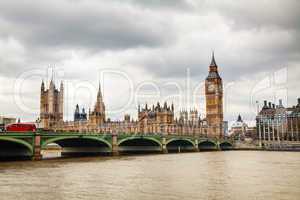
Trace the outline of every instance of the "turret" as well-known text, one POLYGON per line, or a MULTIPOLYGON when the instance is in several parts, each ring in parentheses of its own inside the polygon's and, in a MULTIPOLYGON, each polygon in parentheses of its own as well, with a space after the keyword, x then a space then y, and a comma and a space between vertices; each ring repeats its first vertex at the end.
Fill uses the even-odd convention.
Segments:
POLYGON ((282 99, 279 99, 279 103, 278 108, 285 108, 283 106, 282 99))
POLYGON ((61 81, 60 86, 60 91, 63 91, 64 89, 63 81, 61 81))
POLYGON ((79 109, 79 105, 77 104, 76 106, 75 113, 79 113, 80 112, 79 109))
POLYGON ((75 108, 74 117, 74 121, 80 121, 80 116, 79 105, 77 104, 75 108))
POLYGON ((264 100, 264 105, 262 109, 267 109, 268 107, 267 102, 268 101, 264 100))
POLYGON ((129 114, 125 114, 124 119, 125 122, 129 123, 130 121, 130 115, 129 114))
POLYGON ((86 119, 87 121, 87 115, 84 108, 82 108, 81 119, 85 121, 86 119))
POLYGON ((160 104, 161 103, 157 102, 157 109, 160 110, 160 104))
POLYGON ((44 92, 45 90, 45 85, 43 80, 41 86, 41 91, 44 92))
POLYGON ((53 82, 53 78, 52 80, 51 78, 49 88, 50 90, 54 90, 55 88, 55 86, 53 82))
POLYGON ((239 113, 237 121, 239 122, 243 122, 241 115, 239 113))
POLYGON ((164 102, 164 108, 163 106, 164 110, 167 110, 167 102, 164 102))

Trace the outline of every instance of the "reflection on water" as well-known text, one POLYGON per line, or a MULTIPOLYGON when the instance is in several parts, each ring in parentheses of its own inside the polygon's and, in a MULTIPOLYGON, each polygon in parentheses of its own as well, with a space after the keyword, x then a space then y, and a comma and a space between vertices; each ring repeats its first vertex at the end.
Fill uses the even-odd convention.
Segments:
POLYGON ((234 199, 238 200, 269 199, 275 200, 277 199, 298 200, 300 196, 300 153, 294 152, 268 152, 232 151, 230 152, 208 152, 158 155, 138 156, 131 156, 115 158, 109 157, 97 157, 75 158, 48 160, 37 162, 25 161, 0 163, 0 193, 6 200, 27 199, 122 199, 134 200, 161 199, 234 199))

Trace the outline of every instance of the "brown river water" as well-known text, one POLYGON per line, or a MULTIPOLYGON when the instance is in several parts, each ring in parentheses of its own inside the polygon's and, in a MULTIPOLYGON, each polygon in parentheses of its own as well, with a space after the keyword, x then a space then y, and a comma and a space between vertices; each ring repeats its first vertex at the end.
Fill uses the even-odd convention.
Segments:
POLYGON ((153 199, 160 200, 169 199, 173 200, 182 199, 204 199, 221 200, 225 199, 244 200, 267 200, 300 200, 300 152, 274 152, 252 151, 229 151, 225 152, 207 152, 172 154, 163 154, 139 156, 71 158, 37 161, 0 162, 0 200, 35 200, 88 199, 111 199, 144 200, 153 199))

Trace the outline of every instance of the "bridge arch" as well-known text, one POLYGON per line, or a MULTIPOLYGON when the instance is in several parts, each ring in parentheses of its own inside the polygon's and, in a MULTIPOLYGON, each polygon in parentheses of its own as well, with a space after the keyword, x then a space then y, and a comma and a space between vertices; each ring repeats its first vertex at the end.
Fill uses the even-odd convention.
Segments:
POLYGON ((121 139, 118 143, 118 148, 120 153, 141 153, 139 152, 146 153, 162 151, 161 150, 162 145, 160 141, 155 138, 149 137, 129 137, 127 138, 121 139))
POLYGON ((57 137, 51 138, 42 142, 42 148, 45 148, 48 144, 53 143, 57 144, 62 147, 62 154, 66 155, 71 154, 69 155, 76 154, 93 154, 106 153, 110 153, 112 148, 112 145, 107 141, 105 139, 92 136, 61 136, 57 137))
POLYGON ((118 142, 119 147, 122 143, 123 143, 127 141, 134 140, 146 140, 151 141, 155 143, 160 146, 162 146, 161 142, 158 140, 154 138, 150 137, 130 137, 122 139, 119 141, 118 142))
POLYGON ((210 150, 217 150, 217 144, 214 142, 210 140, 204 140, 206 141, 201 141, 198 143, 198 147, 200 151, 203 150, 201 151, 210 150))
POLYGON ((28 142, 27 142, 24 140, 11 137, 0 137, 0 156, 1 158, 8 157, 28 157, 32 156, 33 152, 33 146, 28 142))
POLYGON ((234 147, 233 146, 230 142, 226 141, 222 142, 221 141, 220 145, 219 145, 221 150, 230 150, 234 147))
POLYGON ((169 152, 173 152, 190 151, 194 151, 195 147, 195 143, 191 140, 190 139, 178 138, 174 138, 169 140, 166 142, 166 147, 168 151, 169 152))

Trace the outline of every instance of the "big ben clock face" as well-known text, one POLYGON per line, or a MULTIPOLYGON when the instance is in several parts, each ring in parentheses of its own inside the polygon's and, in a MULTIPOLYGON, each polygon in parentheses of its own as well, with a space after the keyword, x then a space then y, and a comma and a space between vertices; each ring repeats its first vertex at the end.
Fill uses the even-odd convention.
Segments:
POLYGON ((208 87, 208 91, 210 92, 214 92, 215 90, 215 85, 213 84, 209 84, 208 87))

